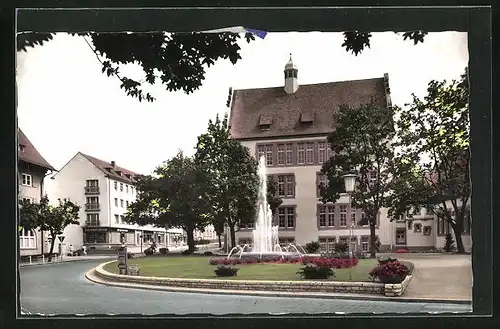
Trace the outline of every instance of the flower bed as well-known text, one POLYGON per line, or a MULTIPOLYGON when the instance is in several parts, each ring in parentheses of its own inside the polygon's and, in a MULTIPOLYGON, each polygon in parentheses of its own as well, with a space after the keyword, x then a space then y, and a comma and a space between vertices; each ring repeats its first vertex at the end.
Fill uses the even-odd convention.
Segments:
POLYGON ((349 268, 357 265, 359 261, 357 258, 336 258, 314 257, 274 257, 259 258, 255 257, 238 259, 212 258, 208 261, 210 265, 231 265, 248 264, 269 263, 302 264, 306 265, 311 264, 321 267, 336 268, 349 268))
POLYGON ((373 278, 373 279, 378 278, 380 282, 388 284, 401 283, 411 272, 409 268, 404 264, 396 260, 391 260, 387 262, 381 262, 379 259, 379 265, 370 271, 369 276, 373 278))

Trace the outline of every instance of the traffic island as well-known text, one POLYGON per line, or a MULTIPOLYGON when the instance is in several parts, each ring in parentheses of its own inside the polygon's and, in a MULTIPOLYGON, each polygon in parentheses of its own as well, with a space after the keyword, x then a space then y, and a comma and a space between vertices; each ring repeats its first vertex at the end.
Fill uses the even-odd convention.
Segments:
POLYGON ((103 270, 106 265, 116 261, 112 261, 100 265, 95 268, 95 275, 110 283, 124 283, 138 285, 156 286, 182 288, 186 288, 186 291, 201 292, 206 290, 255 291, 280 292, 301 293, 337 293, 371 295, 379 295, 390 297, 397 297, 402 296, 413 276, 409 274, 404 281, 398 284, 387 284, 372 282, 346 282, 324 281, 290 281, 240 280, 206 279, 193 279, 156 277, 134 276, 116 274, 103 270))

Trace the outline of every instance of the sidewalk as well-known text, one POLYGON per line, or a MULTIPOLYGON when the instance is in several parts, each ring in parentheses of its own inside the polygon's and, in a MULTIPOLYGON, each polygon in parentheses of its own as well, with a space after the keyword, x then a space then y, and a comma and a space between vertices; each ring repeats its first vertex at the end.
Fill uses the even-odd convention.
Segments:
POLYGON ((27 266, 44 265, 48 265, 68 262, 77 261, 93 260, 102 259, 109 259, 116 258, 116 256, 112 255, 90 255, 88 256, 63 256, 62 259, 59 257, 53 257, 52 262, 48 262, 46 258, 44 262, 40 261, 42 260, 36 261, 34 261, 30 263, 26 262, 23 262, 18 265, 21 267, 27 266))

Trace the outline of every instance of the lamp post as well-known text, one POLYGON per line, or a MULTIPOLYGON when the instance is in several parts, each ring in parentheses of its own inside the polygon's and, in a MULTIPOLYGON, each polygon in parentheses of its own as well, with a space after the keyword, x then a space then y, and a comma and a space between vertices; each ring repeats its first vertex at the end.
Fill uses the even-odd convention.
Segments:
MULTIPOLYGON (((355 188, 355 186, 357 175, 352 173, 350 173, 343 176, 345 188, 349 198, 349 204, 352 211, 351 201, 352 203, 351 196, 351 195, 355 188)), ((349 253, 350 267, 352 263, 352 236, 353 232, 354 224, 352 221, 352 215, 351 217, 351 223, 349 233, 349 253)))
POLYGON ((143 236, 142 232, 139 236, 140 240, 140 251, 142 255, 143 249, 143 236))

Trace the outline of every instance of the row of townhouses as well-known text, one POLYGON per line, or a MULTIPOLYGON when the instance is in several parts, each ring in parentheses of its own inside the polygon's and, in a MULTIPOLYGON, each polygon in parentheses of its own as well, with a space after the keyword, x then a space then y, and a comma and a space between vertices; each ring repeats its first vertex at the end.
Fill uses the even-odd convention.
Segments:
MULTIPOLYGON (((280 243, 294 243, 302 245, 312 241, 319 241, 322 251, 330 250, 336 242, 350 243, 355 250, 369 251, 369 226, 360 227, 355 224, 361 219, 362 214, 361 210, 351 208, 348 195, 344 194, 336 203, 323 204, 319 200, 319 184, 326 181, 326 177, 320 173, 322 164, 331 156, 326 137, 331 133, 334 122, 332 114, 339 106, 344 104, 354 107, 374 101, 381 106, 391 106, 389 82, 388 73, 379 78, 303 85, 298 84, 298 69, 291 57, 284 70, 284 86, 269 88, 230 90, 230 131, 232 138, 239 141, 248 148, 255 157, 265 156, 268 174, 278 182, 278 192, 283 201, 277 212, 276 221, 279 226, 279 235, 280 243)), ((416 209, 412 220, 401 219, 391 222, 387 215, 387 209, 382 209, 379 214, 376 231, 382 250, 405 248, 420 250, 443 247, 445 234, 452 231, 448 224, 434 216, 432 212, 426 209, 416 209)), ((251 226, 240 229, 236 237, 238 244, 252 244, 251 226)), ((465 224, 463 235, 464 244, 469 251, 472 243, 470 236, 470 219, 465 224)))

